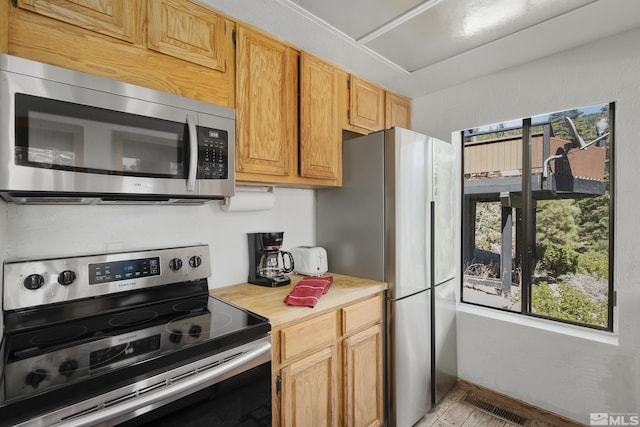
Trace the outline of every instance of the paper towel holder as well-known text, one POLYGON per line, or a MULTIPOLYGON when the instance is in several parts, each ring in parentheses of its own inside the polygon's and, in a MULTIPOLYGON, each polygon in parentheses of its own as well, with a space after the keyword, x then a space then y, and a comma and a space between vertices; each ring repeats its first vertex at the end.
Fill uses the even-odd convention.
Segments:
POLYGON ((236 194, 230 197, 228 196, 220 201, 221 210, 225 212, 252 212, 256 211, 269 210, 273 208, 274 201, 273 186, 242 186, 236 188, 236 194))

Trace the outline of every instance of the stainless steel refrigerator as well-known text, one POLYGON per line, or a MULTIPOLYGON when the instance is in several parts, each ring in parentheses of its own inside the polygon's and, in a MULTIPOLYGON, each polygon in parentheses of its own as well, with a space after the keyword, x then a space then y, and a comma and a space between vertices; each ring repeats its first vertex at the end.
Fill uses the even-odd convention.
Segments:
POLYGON ((451 144, 401 128, 394 128, 343 141, 343 184, 341 188, 317 190, 317 245, 327 249, 329 271, 388 282, 385 316, 386 376, 386 418, 389 426, 408 427, 419 421, 428 411, 453 385, 457 376, 455 314, 456 228, 456 193, 455 153, 451 144))

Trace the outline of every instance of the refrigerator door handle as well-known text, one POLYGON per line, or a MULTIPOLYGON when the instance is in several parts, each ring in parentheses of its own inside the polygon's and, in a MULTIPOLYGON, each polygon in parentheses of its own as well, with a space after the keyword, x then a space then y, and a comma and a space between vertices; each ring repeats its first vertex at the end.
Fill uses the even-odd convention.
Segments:
POLYGON ((427 288, 414 293, 411 293, 413 294, 403 296, 399 298, 391 298, 387 297, 386 300, 389 302, 396 302, 404 300, 412 297, 418 294, 420 294, 426 292, 430 290, 430 288, 427 288))
POLYGON ((455 279, 455 276, 451 276, 445 279, 440 282, 436 283, 434 286, 434 288, 441 285, 445 284, 454 279, 455 279))
POLYGON ((436 327, 435 323, 436 319, 435 312, 435 244, 435 201, 431 199, 430 206, 430 252, 429 261, 430 265, 429 280, 433 290, 430 296, 430 313, 431 317, 430 328, 430 336, 431 344, 430 348, 431 372, 431 406, 435 406, 436 400, 436 352, 435 339, 436 327))

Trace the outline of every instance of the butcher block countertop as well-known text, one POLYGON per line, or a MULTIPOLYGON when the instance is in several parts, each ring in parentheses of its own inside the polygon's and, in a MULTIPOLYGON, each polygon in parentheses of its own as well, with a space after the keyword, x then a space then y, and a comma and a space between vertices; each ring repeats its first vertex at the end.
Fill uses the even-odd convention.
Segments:
POLYGON ((298 282, 305 276, 290 273, 291 284, 275 288, 264 287, 247 283, 243 283, 220 288, 210 289, 210 294, 220 298, 267 318, 274 329, 290 323, 299 321, 311 316, 335 310, 341 307, 372 296, 387 289, 387 283, 373 280, 331 273, 327 273, 322 277, 333 276, 333 281, 328 292, 321 297, 314 308, 285 305, 284 299, 298 282))

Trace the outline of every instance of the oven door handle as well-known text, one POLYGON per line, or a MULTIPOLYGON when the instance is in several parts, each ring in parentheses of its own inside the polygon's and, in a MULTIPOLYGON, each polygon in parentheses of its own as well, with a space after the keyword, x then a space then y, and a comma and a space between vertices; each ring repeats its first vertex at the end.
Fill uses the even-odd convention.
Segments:
POLYGON ((119 404, 81 416, 69 418, 55 425, 56 427, 89 426, 115 419, 154 404, 171 402, 215 383, 215 379, 242 365, 246 364, 270 351, 272 347, 270 341, 261 343, 251 350, 222 365, 205 372, 173 384, 160 388, 156 391, 147 393, 142 396, 136 396, 119 404), (169 399, 167 402, 162 402, 169 399))
POLYGON ((197 130, 195 122, 193 118, 190 114, 187 114, 186 120, 188 129, 189 141, 189 165, 187 183, 187 191, 192 192, 195 188, 196 177, 198 156, 198 143, 197 130))

